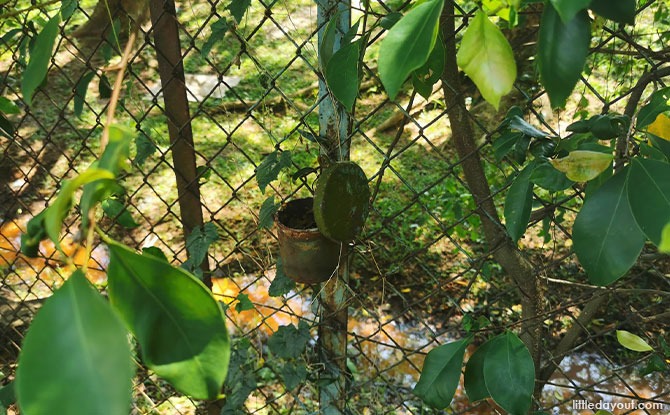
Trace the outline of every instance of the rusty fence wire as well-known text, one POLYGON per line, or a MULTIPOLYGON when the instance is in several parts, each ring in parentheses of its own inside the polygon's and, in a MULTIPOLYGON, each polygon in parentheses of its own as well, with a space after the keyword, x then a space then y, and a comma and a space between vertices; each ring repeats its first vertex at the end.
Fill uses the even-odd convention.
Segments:
MULTIPOLYGON (((47 78, 28 107, 22 100, 20 81, 30 44, 41 25, 60 10, 60 1, 37 7, 32 1, 10 0, 0 6, 0 94, 19 105, 21 112, 7 116, 16 131, 0 138, 3 153, 0 163, 0 383, 12 381, 23 337, 35 312, 71 271, 52 246, 44 242, 36 259, 19 254, 20 235, 29 219, 51 203, 62 181, 80 172, 97 158, 116 66, 131 33, 136 33, 116 118, 137 128, 133 166, 123 179, 125 193, 121 199, 136 223, 127 229, 104 217, 101 229, 132 247, 159 247, 175 265, 187 261, 185 236, 213 223, 217 234, 201 270, 225 308, 234 349, 224 402, 206 405, 181 396, 153 374, 140 368, 134 386, 133 414, 278 414, 347 413, 356 414, 503 413, 490 401, 471 403, 460 386, 449 413, 430 409, 412 394, 426 354, 434 347, 474 333, 476 343, 491 334, 518 329, 521 318, 520 300, 511 280, 493 259, 494 246, 487 245, 476 206, 465 182, 462 159, 455 152, 441 84, 427 100, 406 89, 394 102, 387 98, 374 65, 384 29, 375 29, 369 38, 360 94, 350 126, 350 156, 367 174, 373 197, 365 230, 350 249, 348 281, 335 313, 345 310, 345 328, 324 323, 320 285, 275 286, 278 254, 276 231, 258 213, 271 195, 276 203, 313 195, 314 175, 292 175, 318 165, 320 147, 308 138, 319 135, 319 110, 326 98, 319 94, 318 32, 323 29, 318 7, 338 6, 336 1, 252 0, 246 14, 236 17, 236 1, 82 1, 61 28, 47 78), (276 151, 292 152, 292 165, 262 190, 255 175, 264 158, 276 151), (268 338, 289 324, 304 335, 306 350, 297 356, 268 347, 268 338), (335 364, 325 357, 318 339, 330 330, 344 330, 346 361, 335 364), (324 407, 320 390, 342 378, 344 407, 324 407)), ((615 413, 658 414, 670 413, 668 370, 644 374, 659 363, 652 355, 628 352, 616 342, 615 330, 629 330, 654 341, 667 333, 670 261, 649 248, 627 277, 609 288, 591 287, 570 248, 574 209, 581 205, 583 191, 576 187, 557 200, 550 194, 535 194, 533 222, 520 243, 540 282, 541 315, 544 387, 535 405, 550 414, 595 413, 581 406, 584 402, 643 403, 615 413)), ((662 0, 641 1, 635 27, 607 25, 594 32, 589 66, 566 109, 554 112, 538 82, 532 59, 541 8, 529 9, 523 27, 506 32, 519 58, 520 77, 501 107, 519 106, 530 124, 556 134, 584 114, 623 112, 641 74, 668 64, 670 27, 668 7, 662 0)), ((498 127, 505 115, 484 102, 474 86, 463 76, 463 91, 496 206, 500 211, 515 168, 494 154, 498 127)), ((89 279, 104 290, 108 252, 100 243, 89 261, 89 279)), ((79 266, 86 258, 77 241, 77 217, 72 216, 62 245, 79 266)), ((369 15, 378 18, 407 9, 409 1, 371 1, 369 15)), ((476 2, 457 2, 457 27, 476 12, 476 2)), ((355 22, 362 16, 366 1, 344 4, 355 22)))

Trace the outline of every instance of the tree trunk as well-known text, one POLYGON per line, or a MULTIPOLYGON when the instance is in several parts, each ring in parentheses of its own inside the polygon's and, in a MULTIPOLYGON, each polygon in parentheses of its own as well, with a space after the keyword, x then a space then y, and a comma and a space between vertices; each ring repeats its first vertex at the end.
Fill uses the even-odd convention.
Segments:
POLYGON ((106 38, 113 25, 114 20, 118 19, 120 23, 120 37, 124 39, 131 30, 138 27, 148 19, 148 0, 99 0, 94 9, 87 22, 75 30, 73 35, 81 40, 88 41, 99 41, 106 38))

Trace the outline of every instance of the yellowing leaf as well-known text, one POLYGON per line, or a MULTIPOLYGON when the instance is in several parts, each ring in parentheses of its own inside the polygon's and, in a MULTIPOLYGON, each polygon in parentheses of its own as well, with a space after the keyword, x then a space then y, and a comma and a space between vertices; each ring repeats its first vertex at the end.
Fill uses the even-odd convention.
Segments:
POLYGON ((664 226, 664 227, 662 231, 660 244, 659 244, 658 248, 659 252, 669 254, 670 252, 670 223, 669 223, 664 226))
POLYGON ((567 178, 576 182, 585 182, 594 178, 607 169, 613 159, 612 155, 594 151, 579 150, 571 152, 567 157, 549 160, 554 168, 566 174, 567 178))
POLYGON ((656 117, 656 119, 648 127, 647 131, 652 134, 667 141, 670 141, 670 117, 662 113, 656 117))
POLYGON ((639 352, 653 351, 653 349, 648 343, 638 336, 634 334, 624 330, 617 330, 616 333, 618 342, 627 349, 639 352))
POLYGON ((484 98, 497 109, 499 105, 501 97, 505 95, 511 91, 517 72, 516 65, 511 47, 499 28, 489 20, 486 14, 480 10, 476 15, 463 36, 460 48, 457 54, 457 64, 475 83, 484 98))

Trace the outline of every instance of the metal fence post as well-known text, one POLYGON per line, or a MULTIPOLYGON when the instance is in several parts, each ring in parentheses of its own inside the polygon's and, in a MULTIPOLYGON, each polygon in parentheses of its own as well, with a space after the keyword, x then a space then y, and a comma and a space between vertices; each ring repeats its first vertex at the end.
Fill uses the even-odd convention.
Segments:
MULTIPOLYGON (((186 238, 192 230, 203 225, 203 217, 200 193, 197 176, 195 151, 194 146, 184 73, 183 60, 179 38, 179 31, 174 0, 150 0, 150 10, 157 58, 162 88, 171 146, 171 151, 176 179, 181 219, 186 238)), ((205 284, 211 286, 208 261, 206 257, 201 266, 204 273, 205 284)))
MULTIPOLYGON (((331 378, 320 386, 320 412, 326 415, 339 415, 345 413, 347 388, 347 324, 348 320, 347 303, 347 286, 349 275, 348 244, 342 244, 338 273, 321 287, 319 300, 321 306, 319 332, 319 343, 320 357, 325 366, 324 373, 331 378)), ((328 138, 327 148, 323 150, 329 159, 340 161, 349 159, 349 145, 350 119, 346 109, 330 95, 322 77, 319 82, 319 112, 320 136, 328 138)), ((351 15, 350 0, 317 0, 317 20, 319 27, 319 44, 320 44, 327 22, 339 15, 335 48, 339 48, 342 36, 351 27, 351 15)))

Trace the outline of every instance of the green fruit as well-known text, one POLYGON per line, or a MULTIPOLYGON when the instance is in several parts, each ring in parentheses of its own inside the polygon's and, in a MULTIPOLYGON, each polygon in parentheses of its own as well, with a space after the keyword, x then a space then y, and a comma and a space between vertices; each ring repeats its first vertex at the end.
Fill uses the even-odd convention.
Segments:
POLYGON ((352 240, 359 234, 368 215, 370 192, 366 175, 360 167, 354 162, 346 161, 335 163, 324 169, 316 184, 314 200, 314 215, 317 226, 322 234, 330 239, 341 242, 347 242, 352 240))

